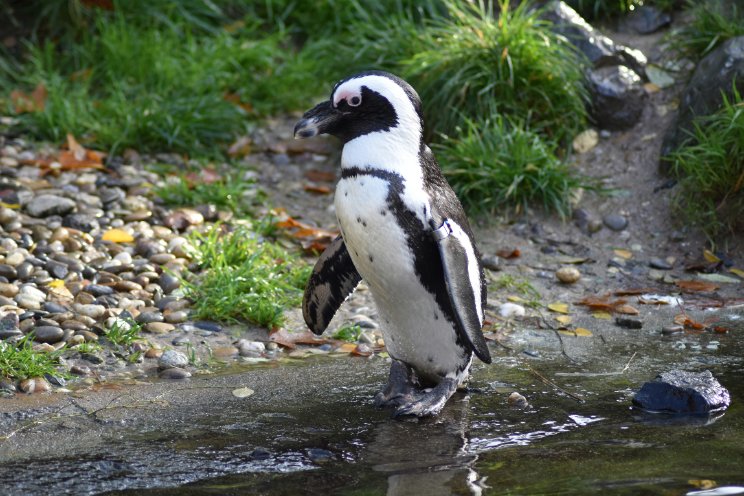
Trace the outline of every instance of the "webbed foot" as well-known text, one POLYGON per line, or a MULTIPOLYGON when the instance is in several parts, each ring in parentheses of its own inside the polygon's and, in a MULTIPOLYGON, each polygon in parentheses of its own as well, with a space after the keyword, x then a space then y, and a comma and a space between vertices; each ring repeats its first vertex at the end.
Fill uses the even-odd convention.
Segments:
POLYGON ((393 360, 391 366, 389 378, 386 387, 375 396, 375 405, 380 408, 390 406, 397 407, 401 404, 406 402, 406 400, 416 389, 413 383, 412 372, 406 364, 397 360, 393 360))
POLYGON ((447 378, 441 381, 437 386, 429 390, 421 391, 413 391, 399 402, 397 407, 393 415, 397 417, 410 415, 419 417, 432 416, 437 415, 442 409, 449 398, 453 395, 457 388, 457 382, 455 379, 447 378))

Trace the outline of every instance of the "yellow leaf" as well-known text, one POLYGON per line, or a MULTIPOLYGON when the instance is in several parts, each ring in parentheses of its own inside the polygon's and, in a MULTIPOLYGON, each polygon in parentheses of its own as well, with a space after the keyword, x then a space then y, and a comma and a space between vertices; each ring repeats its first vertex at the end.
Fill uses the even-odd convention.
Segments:
POLYGON ((121 229, 112 228, 105 232, 102 237, 102 241, 108 241, 116 243, 128 243, 134 241, 134 237, 127 232, 121 229))
POLYGON ((15 210, 20 209, 20 205, 21 204, 0 202, 0 207, 3 207, 15 210))
POLYGON ((744 270, 743 270, 736 268, 733 268, 729 269, 729 272, 733 273, 739 277, 742 278, 744 278, 744 270))
POLYGON ((509 295, 506 297, 508 301, 516 303, 524 303, 527 301, 522 298, 518 296, 513 295, 509 295))
POLYGON ((568 315, 560 315, 554 318, 560 323, 564 325, 567 325, 571 323, 572 319, 572 317, 568 315))
POLYGON ((606 312, 594 312, 590 315, 597 319, 606 320, 611 320, 612 317, 610 313, 606 312))
POLYGON ((557 332, 563 335, 571 336, 575 337, 576 335, 573 331, 565 330, 558 330, 557 332))
POLYGON ((336 351, 340 352, 349 353, 353 352, 356 348, 356 343, 343 343, 336 351))
POLYGON ((560 313, 567 314, 569 313, 569 309, 568 304, 562 303, 553 303, 548 305, 548 309, 555 312, 560 313))
POLYGON ((55 279, 46 284, 48 287, 57 288, 65 286, 65 282, 63 280, 59 279, 55 279))
POLYGON ((709 250, 705 249, 703 253, 704 258, 709 262, 713 263, 717 263, 721 261, 721 259, 714 254, 709 250))
POLYGON ((631 251, 623 249, 614 249, 613 252, 618 256, 624 259, 629 259, 633 257, 633 253, 631 251))
POLYGON ((593 335, 591 331, 587 329, 579 327, 574 330, 574 331, 577 336, 588 337, 593 335))

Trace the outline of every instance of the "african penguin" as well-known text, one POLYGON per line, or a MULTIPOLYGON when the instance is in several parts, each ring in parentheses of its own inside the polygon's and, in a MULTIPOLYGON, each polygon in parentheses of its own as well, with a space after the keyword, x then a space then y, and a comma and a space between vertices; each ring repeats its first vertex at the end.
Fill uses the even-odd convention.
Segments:
POLYGON ((303 314, 308 327, 318 335, 324 331, 338 308, 363 278, 367 282, 378 308, 382 334, 392 362, 388 385, 374 398, 377 406, 392 406, 396 415, 435 416, 459 386, 466 381, 474 354, 488 364, 492 360, 482 332, 486 294, 485 280, 470 226, 459 200, 445 179, 430 149, 424 142, 421 103, 416 91, 405 81, 389 73, 370 71, 354 75, 336 84, 330 98, 305 113, 294 129, 295 138, 307 138, 322 134, 334 135, 342 141, 341 174, 335 193, 335 208, 341 234, 323 253, 316 264, 304 293, 303 314))

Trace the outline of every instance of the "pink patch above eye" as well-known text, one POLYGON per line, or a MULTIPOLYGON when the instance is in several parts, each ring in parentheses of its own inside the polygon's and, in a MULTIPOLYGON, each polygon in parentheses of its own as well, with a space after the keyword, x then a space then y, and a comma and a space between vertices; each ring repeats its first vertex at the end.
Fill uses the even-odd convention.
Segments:
POLYGON ((349 103, 351 102, 351 98, 356 97, 361 101, 359 94, 356 92, 348 90, 344 90, 337 93, 335 96, 333 103, 334 107, 337 106, 340 101, 345 100, 349 103))

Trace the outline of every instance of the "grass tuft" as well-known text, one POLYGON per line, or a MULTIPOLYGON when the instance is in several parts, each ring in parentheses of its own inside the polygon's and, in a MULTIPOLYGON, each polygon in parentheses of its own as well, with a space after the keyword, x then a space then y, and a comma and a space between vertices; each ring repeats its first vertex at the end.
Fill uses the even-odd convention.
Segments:
POLYGON ((711 0, 700 2, 688 0, 687 4, 692 15, 692 21, 673 34, 673 47, 684 56, 697 60, 702 58, 722 43, 731 38, 744 35, 744 9, 741 5, 737 6, 735 0, 711 0))
POLYGON ((130 319, 125 320, 117 319, 109 328, 105 330, 105 336, 108 341, 117 346, 128 347, 140 338, 140 333, 142 326, 138 323, 130 319))
POLYGON ((732 99, 723 96, 723 107, 717 112, 709 116, 699 117, 694 122, 694 130, 690 140, 668 156, 672 164, 672 170, 679 178, 679 192, 676 199, 677 208, 692 222, 701 226, 710 237, 729 232, 744 232, 744 144, 744 101, 734 85, 732 99))
POLYGON ((186 295, 194 301, 193 317, 232 322, 244 320, 266 327, 275 327, 283 324, 285 307, 298 305, 311 268, 279 246, 266 240, 258 239, 256 235, 242 226, 231 232, 225 232, 219 225, 203 234, 193 234, 193 241, 198 253, 201 273, 192 277, 185 283, 186 295))
POLYGON ((180 175, 167 182, 154 190, 154 194, 160 198, 164 204, 172 207, 202 205, 208 204, 213 205, 219 209, 227 209, 238 215, 248 215, 252 213, 255 200, 262 198, 262 193, 258 190, 254 180, 245 180, 239 170, 211 182, 201 182, 198 177, 194 180, 187 174, 180 175))
POLYGON ((441 145, 435 147, 442 169, 466 208, 475 213, 492 213, 506 206, 515 206, 518 213, 529 204, 537 204, 548 210, 553 210, 565 215, 569 212, 568 198, 573 189, 590 186, 585 179, 579 177, 563 162, 556 157, 554 149, 537 134, 514 122, 498 116, 493 119, 482 122, 468 120, 456 137, 446 137, 441 145))
POLYGON ((14 344, 6 342, 0 341, 0 377, 4 377, 19 380, 35 377, 42 377, 46 374, 59 375, 57 368, 62 350, 46 353, 44 353, 33 350, 33 336, 29 334, 14 344))

